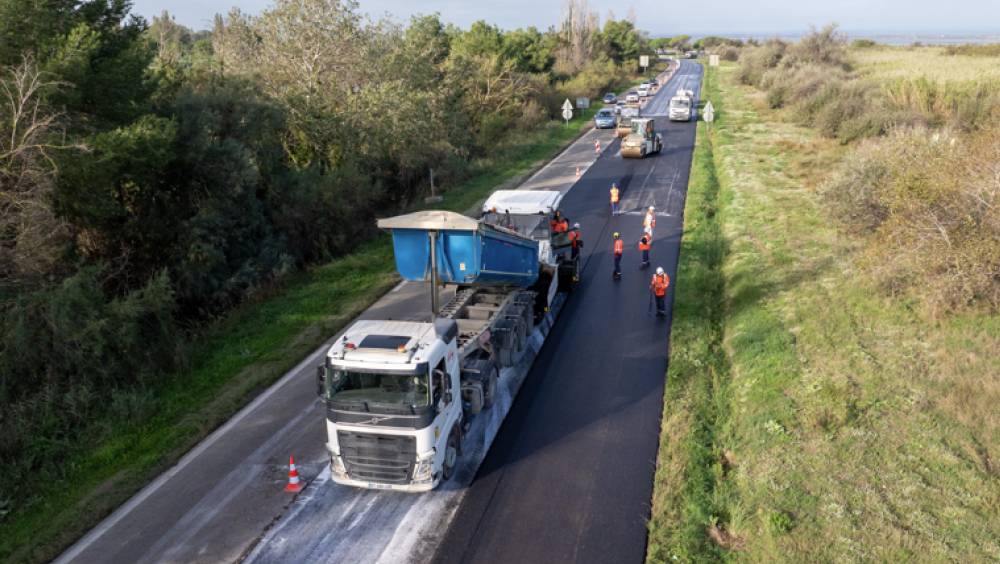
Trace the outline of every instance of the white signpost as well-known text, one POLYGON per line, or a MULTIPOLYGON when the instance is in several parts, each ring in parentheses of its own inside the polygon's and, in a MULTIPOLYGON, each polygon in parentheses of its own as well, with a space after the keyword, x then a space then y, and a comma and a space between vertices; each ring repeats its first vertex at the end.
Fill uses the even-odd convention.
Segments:
POLYGON ((639 61, 640 66, 643 68, 643 74, 645 74, 646 70, 649 65, 649 56, 647 55, 641 55, 639 61))
POLYGON ((713 54, 709 56, 709 65, 713 67, 718 67, 719 65, 719 55, 713 54))
POLYGON ((562 116, 568 125, 568 121, 573 118, 573 106, 569 99, 567 98, 562 106, 562 116))
POLYGON ((711 102, 709 100, 703 109, 703 120, 710 123, 714 121, 714 108, 711 102))
POLYGON ((590 99, 587 97, 578 97, 576 100, 576 109, 588 109, 590 106, 590 99))

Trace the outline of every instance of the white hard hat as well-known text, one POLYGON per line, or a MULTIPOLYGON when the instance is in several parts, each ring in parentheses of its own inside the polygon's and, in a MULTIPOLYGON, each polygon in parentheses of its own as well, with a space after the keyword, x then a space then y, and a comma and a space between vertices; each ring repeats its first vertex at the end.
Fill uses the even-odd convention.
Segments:
POLYGON ((655 207, 651 205, 650 207, 649 205, 649 210, 651 211, 655 210, 655 207))
POLYGON ((574 223, 573 227, 576 229, 578 229, 580 228, 580 224, 578 223, 574 223))
POLYGON ((656 272, 657 275, 661 275, 664 274, 664 271, 662 267, 657 267, 656 272))

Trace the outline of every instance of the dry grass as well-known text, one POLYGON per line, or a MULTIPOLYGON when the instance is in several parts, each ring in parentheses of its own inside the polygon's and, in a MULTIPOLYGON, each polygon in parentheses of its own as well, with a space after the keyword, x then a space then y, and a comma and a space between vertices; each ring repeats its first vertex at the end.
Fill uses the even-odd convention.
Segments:
POLYGON ((872 49, 852 49, 850 53, 856 69, 861 75, 879 81, 925 77, 929 80, 937 82, 962 82, 979 80, 1000 79, 1000 56, 982 56, 948 55, 945 47, 900 47, 880 46, 872 49))

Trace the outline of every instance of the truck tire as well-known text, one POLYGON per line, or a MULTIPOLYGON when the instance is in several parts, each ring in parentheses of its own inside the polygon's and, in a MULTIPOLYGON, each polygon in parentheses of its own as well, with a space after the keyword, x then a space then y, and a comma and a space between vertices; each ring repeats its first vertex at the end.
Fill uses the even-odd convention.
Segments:
POLYGON ((483 386, 483 409, 488 409, 492 407, 494 403, 496 395, 498 384, 499 375, 496 366, 492 366, 489 370, 487 375, 482 382, 483 386))
POLYGON ((449 436, 446 446, 444 457, 444 461, 442 465, 442 481, 447 481, 453 476, 459 454, 460 444, 459 436, 457 432, 459 425, 457 422, 449 436))

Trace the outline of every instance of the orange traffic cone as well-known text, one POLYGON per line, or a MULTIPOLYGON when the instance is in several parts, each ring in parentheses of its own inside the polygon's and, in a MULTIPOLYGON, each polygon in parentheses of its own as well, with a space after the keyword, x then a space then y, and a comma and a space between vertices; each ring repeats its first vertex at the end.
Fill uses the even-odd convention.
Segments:
POLYGON ((290 456, 289 469, 289 481, 285 488, 285 492, 297 492, 301 491, 302 487, 293 456, 290 456))
POLYGON ((595 152, 596 153, 600 153, 600 142, 599 140, 595 140, 594 144, 595 152))

